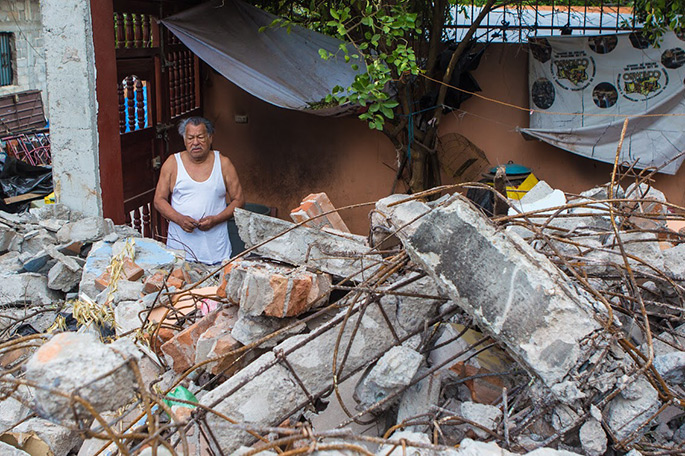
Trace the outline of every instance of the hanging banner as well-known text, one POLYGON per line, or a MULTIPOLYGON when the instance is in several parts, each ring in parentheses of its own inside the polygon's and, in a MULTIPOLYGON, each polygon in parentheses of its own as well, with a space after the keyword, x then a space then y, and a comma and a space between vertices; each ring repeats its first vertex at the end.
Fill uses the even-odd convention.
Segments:
POLYGON ((521 131, 565 150, 604 162, 614 163, 625 115, 630 117, 619 160, 633 164, 638 168, 657 167, 664 173, 675 174, 685 157, 681 155, 685 150, 685 35, 679 36, 671 32, 664 35, 658 47, 653 46, 637 32, 624 34, 593 36, 564 36, 530 39, 529 44, 529 65, 530 127, 521 131))

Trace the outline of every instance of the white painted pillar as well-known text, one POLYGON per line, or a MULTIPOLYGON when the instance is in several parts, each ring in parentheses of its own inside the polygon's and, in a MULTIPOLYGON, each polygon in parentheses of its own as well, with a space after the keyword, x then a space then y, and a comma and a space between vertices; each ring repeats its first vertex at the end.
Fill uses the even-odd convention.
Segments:
POLYGON ((96 74, 90 5, 90 0, 41 0, 41 8, 46 61, 48 100, 50 119, 51 148, 53 159, 53 179, 58 202, 90 216, 102 216, 102 203, 100 182, 97 123, 96 74))

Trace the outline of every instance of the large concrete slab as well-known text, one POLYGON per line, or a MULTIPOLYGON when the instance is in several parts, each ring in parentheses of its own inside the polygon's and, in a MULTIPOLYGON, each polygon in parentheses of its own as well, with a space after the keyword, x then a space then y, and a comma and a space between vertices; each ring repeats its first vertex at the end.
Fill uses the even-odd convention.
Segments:
POLYGON ((575 289, 569 280, 545 257, 537 252, 519 238, 499 230, 464 198, 457 194, 433 209, 421 202, 412 201, 393 206, 395 202, 406 199, 406 195, 394 195, 377 202, 377 210, 387 217, 394 228, 404 227, 397 233, 412 260, 419 264, 439 285, 454 300, 475 319, 479 326, 508 348, 513 355, 532 373, 563 396, 568 389, 560 386, 569 372, 585 360, 602 342, 602 338, 594 338, 602 328, 594 316, 593 303, 575 289))

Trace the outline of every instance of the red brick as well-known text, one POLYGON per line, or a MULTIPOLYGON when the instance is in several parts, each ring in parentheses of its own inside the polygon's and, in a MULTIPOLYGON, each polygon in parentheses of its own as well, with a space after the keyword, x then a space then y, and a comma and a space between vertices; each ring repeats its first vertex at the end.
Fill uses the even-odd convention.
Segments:
POLYGON ((330 212, 335 210, 326 193, 320 193, 316 194, 311 194, 304 198, 300 206, 291 211, 291 217, 297 224, 307 220, 328 212, 328 214, 315 219, 305 225, 315 228, 321 229, 325 227, 329 227, 344 232, 349 233, 351 232, 337 212, 330 212))
POLYGON ((173 370, 178 373, 184 372, 194 364, 196 344, 200 336, 213 325, 217 317, 221 311, 216 311, 211 313, 177 334, 173 338, 162 345, 161 349, 170 365, 173 370))
MULTIPOLYGON (((213 325, 204 332, 199 338, 196 346, 195 361, 196 364, 211 358, 222 356, 243 346, 231 336, 231 331, 238 318, 238 307, 230 307, 221 310, 218 315, 213 325)), ((234 363, 240 355, 228 356, 220 361, 211 363, 205 367, 214 374, 222 373, 227 376, 232 375, 237 369, 241 367, 238 363, 234 363)))
POLYGON ((165 272, 159 271, 152 275, 148 276, 144 283, 144 293, 148 294, 160 291, 163 287, 165 278, 165 272))
POLYGON ((217 290, 217 296, 223 298, 227 298, 226 290, 231 271, 241 263, 241 258, 236 260, 232 261, 224 266, 221 273, 221 282, 217 290))
POLYGON ((174 287, 178 290, 182 289, 185 283, 183 280, 173 276, 169 276, 166 281, 167 288, 168 287, 174 287))
MULTIPOLYGON (((463 382, 470 392, 472 401, 474 402, 491 405, 501 396, 504 385, 503 381, 499 377, 493 376, 477 378, 463 382)), ((449 368, 461 378, 464 378, 482 374, 491 374, 489 370, 466 364, 461 361, 449 368)))
MULTIPOLYGON (((144 270, 129 258, 125 258, 122 264, 122 268, 119 276, 119 280, 137 281, 143 276, 144 270)), ((102 273, 99 277, 95 279, 95 287, 100 291, 102 291, 108 287, 111 281, 111 270, 109 266, 106 271, 102 273)))

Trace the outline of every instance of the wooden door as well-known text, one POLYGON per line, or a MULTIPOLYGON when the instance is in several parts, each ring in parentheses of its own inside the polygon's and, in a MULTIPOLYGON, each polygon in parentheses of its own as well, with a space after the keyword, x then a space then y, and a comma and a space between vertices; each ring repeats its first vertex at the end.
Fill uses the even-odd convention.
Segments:
POLYGON ((116 59, 119 105, 119 129, 120 133, 124 208, 127 223, 139 230, 144 236, 164 240, 166 235, 166 222, 153 207, 154 192, 162 163, 169 155, 180 150, 183 144, 181 139, 175 132, 175 127, 184 116, 200 115, 199 60, 167 30, 157 24, 158 18, 171 11, 164 11, 162 6, 141 2, 118 2, 114 1, 114 16, 116 59))

